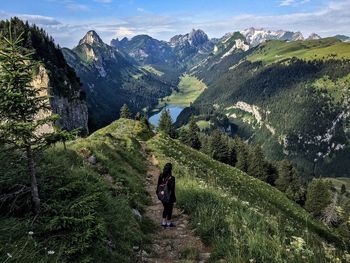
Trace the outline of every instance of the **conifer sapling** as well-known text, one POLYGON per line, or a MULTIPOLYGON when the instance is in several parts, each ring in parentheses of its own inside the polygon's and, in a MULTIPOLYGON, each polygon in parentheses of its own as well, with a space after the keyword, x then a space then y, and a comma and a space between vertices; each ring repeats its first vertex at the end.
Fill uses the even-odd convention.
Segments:
POLYGON ((25 49, 21 46, 23 33, 16 36, 12 32, 10 26, 9 37, 1 37, 0 42, 0 140, 6 145, 15 149, 24 151, 27 162, 27 170, 31 179, 31 193, 33 205, 33 210, 35 214, 39 214, 40 204, 38 185, 36 176, 35 161, 35 153, 41 150, 46 143, 45 139, 50 132, 43 131, 52 126, 53 122, 57 120, 57 116, 53 115, 48 112, 49 106, 48 96, 43 96, 39 93, 43 90, 32 87, 32 82, 34 63, 31 57, 33 53, 25 49))

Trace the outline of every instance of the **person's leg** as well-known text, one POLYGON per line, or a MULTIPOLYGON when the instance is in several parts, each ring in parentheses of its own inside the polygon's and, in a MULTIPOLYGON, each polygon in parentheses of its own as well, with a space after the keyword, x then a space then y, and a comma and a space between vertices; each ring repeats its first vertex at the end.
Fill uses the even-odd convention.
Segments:
POLYGON ((167 226, 175 226, 171 221, 173 208, 174 204, 172 203, 168 204, 167 205, 167 212, 168 210, 167 217, 167 226))
POLYGON ((163 226, 166 226, 166 220, 168 211, 167 213, 167 207, 165 203, 162 203, 163 205, 162 221, 162 223, 161 225, 163 226))

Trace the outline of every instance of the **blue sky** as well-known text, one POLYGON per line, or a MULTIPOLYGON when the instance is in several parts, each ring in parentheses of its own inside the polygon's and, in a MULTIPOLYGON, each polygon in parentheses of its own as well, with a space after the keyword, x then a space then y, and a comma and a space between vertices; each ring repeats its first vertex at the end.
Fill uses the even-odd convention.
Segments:
POLYGON ((107 44, 113 38, 131 37, 138 34, 147 34, 159 39, 167 40, 174 35, 189 32, 192 28, 203 29, 211 37, 220 37, 226 33, 252 27, 265 28, 274 30, 279 29, 300 31, 306 36, 313 32, 326 36, 341 34, 350 35, 350 0, 257 0, 253 1, 243 0, 112 0, 0 0, 0 19, 6 19, 12 16, 17 16, 43 27, 61 46, 74 47, 88 30, 94 29, 107 44))

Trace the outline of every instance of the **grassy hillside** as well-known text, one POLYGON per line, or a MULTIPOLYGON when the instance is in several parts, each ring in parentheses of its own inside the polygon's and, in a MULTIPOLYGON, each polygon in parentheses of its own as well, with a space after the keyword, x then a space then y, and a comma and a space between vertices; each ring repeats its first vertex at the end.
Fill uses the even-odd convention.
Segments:
POLYGON ((335 38, 323 38, 325 39, 312 40, 287 42, 275 40, 273 41, 269 41, 259 46, 252 54, 247 57, 248 60, 253 62, 258 61, 262 61, 267 64, 273 63, 294 57, 305 60, 312 60, 319 59, 323 60, 334 59, 350 59, 350 43, 341 42, 341 41, 335 38))
MULTIPOLYGON (((34 218, 28 209, 30 205, 29 196, 21 196, 13 203, 11 208, 1 202, 0 223, 0 262, 133 262, 133 246, 143 247, 147 240, 147 231, 152 231, 152 227, 146 219, 141 221, 132 214, 132 208, 142 211, 149 199, 144 188, 145 163, 140 151, 140 145, 134 137, 144 139, 150 135, 141 124, 128 120, 120 120, 84 139, 79 139, 68 144, 66 152, 61 145, 46 150, 37 170, 39 174, 39 189, 42 202, 41 211, 38 217, 34 218), (97 164, 91 164, 87 159, 92 156, 96 156, 97 164)), ((17 155, 9 160, 9 154, 1 152, 0 161, 2 165, 0 169, 0 195, 15 185, 27 185, 27 179, 21 159, 17 155)))
MULTIPOLYGON (((149 200, 144 187, 146 170, 146 163, 139 141, 146 141, 147 150, 152 152, 159 160, 161 165, 168 161, 174 163, 174 174, 177 179, 177 189, 178 203, 191 217, 191 225, 206 244, 212 247, 211 261, 215 262, 220 259, 225 259, 229 262, 334 262, 346 261, 345 256, 341 249, 344 245, 338 234, 315 221, 301 208, 276 189, 232 167, 215 161, 207 156, 163 135, 158 134, 153 137, 150 131, 138 121, 121 119, 85 138, 70 142, 66 151, 59 145, 46 150, 38 169, 42 210, 37 218, 33 218, 28 209, 30 201, 16 200, 11 209, 3 204, 0 216, 0 260, 7 262, 134 262, 133 251, 134 246, 147 250, 147 245, 151 242, 148 235, 154 228, 145 217, 141 220, 133 215, 132 208, 143 212, 149 200), (96 157, 96 164, 91 160, 91 156, 96 157)), ((1 182, 0 193, 14 184, 27 184, 21 161, 16 161, 16 155, 9 161, 9 156, 2 151, 0 176, 1 182)))
POLYGON ((337 234, 314 220, 307 212, 291 201, 283 194, 274 188, 258 180, 253 178, 230 166, 218 162, 201 153, 191 149, 174 140, 158 135, 148 141, 148 146, 160 161, 162 166, 165 162, 173 162, 177 183, 178 205, 192 216, 192 225, 205 243, 213 247, 212 262, 223 258, 230 262, 337 262, 341 257, 345 263, 345 256, 338 250, 326 243, 325 240, 333 242, 336 247, 342 247, 342 243, 337 234))

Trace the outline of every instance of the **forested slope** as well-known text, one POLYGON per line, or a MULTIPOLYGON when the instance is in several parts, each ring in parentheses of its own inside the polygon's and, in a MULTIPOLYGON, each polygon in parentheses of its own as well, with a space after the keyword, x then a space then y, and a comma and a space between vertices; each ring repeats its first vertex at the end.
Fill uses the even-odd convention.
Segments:
MULTIPOLYGON (((239 135, 256 143, 262 144, 266 154, 272 159, 280 159, 286 156, 311 173, 315 165, 318 173, 322 173, 332 176, 348 176, 350 168, 343 160, 348 156, 349 133, 348 124, 349 120, 350 68, 349 52, 350 47, 349 43, 343 43, 333 38, 326 39, 290 42, 278 41, 269 41, 246 52, 238 50, 225 57, 218 57, 214 56, 198 68, 193 69, 193 73, 207 84, 208 88, 194 103, 192 112, 199 112, 203 115, 202 119, 208 119, 208 113, 215 111, 225 114, 231 121, 240 127, 238 131, 239 135)), ((180 118, 188 118, 185 113, 180 118)))

